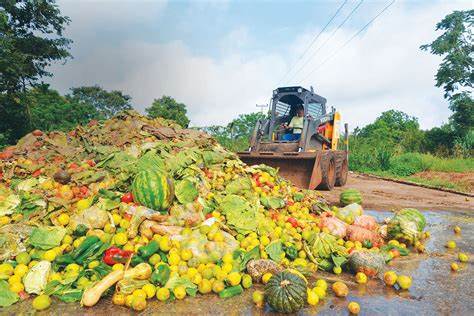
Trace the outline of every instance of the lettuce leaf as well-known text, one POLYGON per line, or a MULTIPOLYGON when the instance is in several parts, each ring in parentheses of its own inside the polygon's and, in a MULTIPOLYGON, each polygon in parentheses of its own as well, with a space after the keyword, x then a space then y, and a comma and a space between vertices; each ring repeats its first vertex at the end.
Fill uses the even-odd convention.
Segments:
POLYGON ((19 300, 19 296, 15 293, 10 290, 9 285, 6 281, 2 280, 0 280, 0 307, 6 307, 11 305, 15 303, 19 300))
POLYGON ((284 253, 283 248, 283 246, 281 241, 274 241, 266 246, 265 250, 266 252, 272 260, 276 262, 280 262, 282 258, 282 254, 284 253))
POLYGON ((66 233, 66 229, 61 227, 35 227, 32 231, 30 236, 28 240, 30 245, 37 248, 44 250, 48 250, 57 246, 59 246, 66 233))
POLYGON ((256 230, 258 224, 257 215, 257 210, 256 206, 252 206, 249 202, 242 197, 235 195, 231 194, 224 197, 220 203, 219 207, 226 218, 228 226, 235 230, 239 233, 243 234, 247 234, 256 230))
POLYGON ((182 204, 186 204, 191 203, 198 197, 199 193, 196 187, 190 180, 186 179, 179 181, 176 183, 175 190, 175 195, 178 201, 182 204))

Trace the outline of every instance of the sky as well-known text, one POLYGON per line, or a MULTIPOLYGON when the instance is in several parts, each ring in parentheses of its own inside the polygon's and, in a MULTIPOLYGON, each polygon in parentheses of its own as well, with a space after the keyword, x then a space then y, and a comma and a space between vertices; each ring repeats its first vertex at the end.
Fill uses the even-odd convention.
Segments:
POLYGON ((71 47, 72 60, 51 66, 54 77, 50 79, 51 86, 66 94, 71 87, 96 84, 108 90, 120 90, 133 97, 133 106, 142 113, 157 98, 166 95, 186 104, 192 126, 225 125, 240 114, 258 111, 257 104, 268 104, 273 89, 279 86, 301 85, 307 88, 311 86, 342 114, 342 120, 352 128, 370 123, 385 110, 398 109, 418 118, 422 128, 426 129, 446 123, 451 114, 441 88, 436 88, 434 76, 442 58, 419 49, 420 45, 432 42, 440 33, 435 31, 435 25, 446 15, 455 10, 473 9, 472 1, 397 1, 365 29, 359 31, 393 0, 281 1, 200 1, 64 0, 58 2, 62 14, 69 16, 71 21, 64 34, 74 41, 71 47), (324 30, 326 24, 341 6, 339 12, 324 30))

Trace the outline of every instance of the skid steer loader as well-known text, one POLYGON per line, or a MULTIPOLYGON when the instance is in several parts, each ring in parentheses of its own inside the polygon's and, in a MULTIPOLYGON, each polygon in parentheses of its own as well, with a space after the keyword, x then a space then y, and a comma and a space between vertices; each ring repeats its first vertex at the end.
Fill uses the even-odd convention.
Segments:
POLYGON ((297 186, 306 189, 315 189, 330 190, 335 186, 342 186, 346 183, 348 171, 348 127, 345 123, 344 144, 338 144, 340 137, 339 133, 340 115, 333 107, 329 112, 326 108, 326 99, 314 93, 313 88, 309 90, 299 86, 281 87, 273 91, 268 118, 258 121, 251 137, 249 151, 237 152, 240 159, 250 165, 265 164, 279 169, 280 174, 297 186), (299 140, 287 141, 284 135, 292 132, 286 126, 296 114, 297 108, 304 109, 303 127, 299 140))

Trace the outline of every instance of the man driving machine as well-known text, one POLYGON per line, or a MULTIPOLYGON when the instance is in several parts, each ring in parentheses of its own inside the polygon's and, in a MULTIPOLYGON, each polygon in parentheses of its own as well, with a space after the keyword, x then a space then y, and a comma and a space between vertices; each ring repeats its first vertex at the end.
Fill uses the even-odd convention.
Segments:
POLYGON ((304 107, 301 105, 297 105, 296 108, 296 115, 292 117, 290 123, 288 124, 286 123, 281 126, 287 130, 287 131, 288 132, 283 135, 282 139, 286 141, 295 141, 300 139, 303 128, 304 120, 304 107))

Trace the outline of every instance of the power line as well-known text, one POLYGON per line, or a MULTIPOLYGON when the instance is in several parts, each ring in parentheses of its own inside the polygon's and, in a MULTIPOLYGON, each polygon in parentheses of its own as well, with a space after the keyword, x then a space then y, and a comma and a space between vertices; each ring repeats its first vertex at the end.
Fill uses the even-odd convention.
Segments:
POLYGON ((299 57, 296 61, 296 62, 291 65, 283 77, 278 81, 277 85, 285 79, 285 78, 304 56, 309 50, 312 46, 326 29, 333 20, 338 14, 343 7, 344 7, 348 0, 345 0, 339 7, 335 13, 330 19, 319 33, 315 36, 310 44, 305 50, 299 57))
POLYGON ((353 9, 349 14, 326 39, 323 44, 319 46, 310 58, 306 60, 306 61, 293 75, 289 80, 289 81, 293 80, 298 73, 311 61, 314 56, 316 56, 316 53, 319 52, 322 47, 324 47, 327 42, 334 37, 334 36, 337 32, 349 19, 356 11, 360 6, 363 2, 365 0, 360 0, 359 2, 353 9))
POLYGON ((391 6, 395 3, 395 0, 392 0, 389 4, 384 7, 379 13, 366 24, 348 40, 342 45, 337 49, 334 52, 334 53, 327 58, 321 63, 317 66, 306 76, 299 82, 302 83, 312 74, 317 70, 321 68, 324 64, 334 57, 343 49, 355 38, 362 32, 381 15, 391 6))

